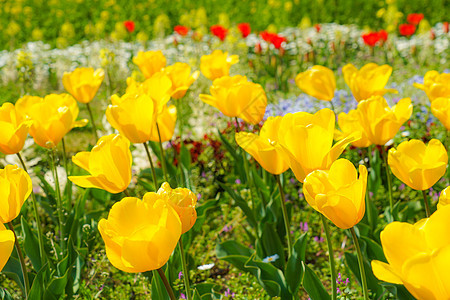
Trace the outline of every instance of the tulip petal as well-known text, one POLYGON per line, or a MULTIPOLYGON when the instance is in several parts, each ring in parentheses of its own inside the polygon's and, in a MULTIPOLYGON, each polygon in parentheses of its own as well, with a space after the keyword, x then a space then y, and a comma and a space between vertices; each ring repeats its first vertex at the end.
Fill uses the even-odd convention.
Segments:
POLYGON ((403 284, 401 278, 397 275, 395 271, 390 265, 380 261, 374 260, 371 263, 373 274, 380 280, 396 284, 403 284))
POLYGON ((15 238, 14 233, 10 230, 6 230, 5 226, 4 225, 0 223, 0 272, 6 264, 9 259, 12 252, 14 246, 15 238))

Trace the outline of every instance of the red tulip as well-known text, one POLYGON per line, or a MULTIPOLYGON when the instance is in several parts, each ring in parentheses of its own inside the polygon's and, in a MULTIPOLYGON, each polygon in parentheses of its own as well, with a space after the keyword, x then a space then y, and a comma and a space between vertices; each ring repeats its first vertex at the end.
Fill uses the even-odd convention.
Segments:
POLYGON ((210 29, 211 33, 217 37, 222 41, 224 41, 228 32, 228 30, 227 29, 220 25, 214 25, 210 27, 210 29))
POLYGON ((135 23, 133 21, 129 20, 123 22, 124 26, 129 33, 132 33, 135 29, 135 23))
POLYGON ((407 16, 407 22, 413 25, 418 25, 420 22, 424 17, 425 16, 421 13, 412 13, 407 16))
POLYGON ((321 28, 321 25, 319 24, 318 24, 314 25, 314 26, 317 32, 320 32, 321 28))
POLYGON ((409 37, 410 36, 414 34, 416 30, 416 26, 412 24, 403 24, 399 25, 399 31, 401 35, 409 37))
POLYGON ((274 33, 270 33, 266 31, 264 31, 260 33, 260 34, 263 40, 267 42, 272 44, 276 49, 280 49, 282 43, 287 41, 287 39, 286 38, 274 33))
POLYGON ((378 31, 378 34, 380 38, 380 40, 384 41, 383 42, 387 41, 388 37, 388 33, 384 30, 382 29, 378 31))
POLYGON ((250 24, 248 23, 241 23, 237 25, 237 26, 241 33, 243 38, 245 38, 250 34, 251 30, 250 24))
POLYGON ((271 41, 273 34, 266 31, 264 31, 260 33, 261 38, 265 41, 269 43, 271 41))
POLYGON ((380 39, 381 38, 379 33, 377 32, 371 32, 364 34, 361 36, 365 44, 371 47, 374 47, 380 39))
POLYGON ((443 25, 443 29, 444 33, 448 33, 449 31, 449 22, 444 22, 443 25))
POLYGON ((188 33, 190 29, 189 27, 184 26, 180 25, 176 25, 174 28, 174 31, 180 35, 182 36, 186 36, 188 33))

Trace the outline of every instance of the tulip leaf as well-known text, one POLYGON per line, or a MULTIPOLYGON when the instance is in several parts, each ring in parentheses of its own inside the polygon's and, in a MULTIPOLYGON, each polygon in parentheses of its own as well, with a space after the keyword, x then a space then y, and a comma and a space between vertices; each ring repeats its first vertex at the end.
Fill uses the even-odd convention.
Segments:
POLYGON ((393 294, 395 299, 410 300, 414 300, 417 298, 414 298, 404 286, 386 282, 380 282, 381 287, 382 286, 391 293, 393 294))
POLYGON ((302 265, 304 270, 304 274, 302 282, 303 288, 305 289, 312 300, 324 300, 331 299, 330 296, 319 279, 318 277, 311 268, 309 268, 302 260, 302 265))
POLYGON ((246 216, 248 221, 253 228, 257 228, 257 223, 253 210, 249 207, 247 203, 241 196, 236 193, 228 186, 224 183, 219 182, 219 184, 231 197, 235 202, 237 206, 239 206, 242 210, 246 216))
POLYGON ((239 151, 238 152, 239 146, 235 145, 237 143, 231 144, 225 136, 221 134, 221 133, 218 129, 218 133, 220 138, 223 143, 223 144, 227 149, 234 159, 235 163, 234 168, 235 166, 235 173, 238 174, 239 178, 247 178, 244 166, 243 158, 239 151))
POLYGON ((15 250, 13 250, 13 252, 5 266, 3 268, 1 272, 8 276, 11 279, 16 282, 22 291, 24 291, 24 286, 22 273, 21 268, 21 266, 15 250))
POLYGON ((303 275, 303 271, 302 262, 305 261, 307 241, 307 233, 304 233, 298 238, 293 247, 291 256, 289 258, 286 267, 285 275, 287 284, 290 292, 294 295, 296 294, 300 286, 302 279, 303 275))
POLYGON ((265 289, 268 294, 273 297, 280 296, 284 299, 291 299, 292 297, 288 291, 286 282, 283 273, 277 268, 270 263, 266 263, 258 260, 255 260, 256 256, 253 250, 250 249, 235 241, 227 241, 217 245, 216 250, 216 254, 218 258, 226 261, 232 264, 237 268, 245 272, 249 272, 256 277, 261 286, 265 289))
POLYGON ((24 247, 26 255, 28 256, 35 270, 40 270, 42 265, 41 261, 39 249, 39 245, 38 241, 33 233, 24 217, 22 215, 21 219, 21 223, 22 229, 24 236, 24 247))
POLYGON ((11 295, 6 289, 0 288, 0 299, 5 300, 13 300, 12 296, 11 295))
POLYGON ((48 272, 48 264, 45 264, 38 272, 35 277, 32 283, 31 288, 28 295, 28 299, 37 299, 35 300, 43 299, 45 289, 44 284, 45 286, 45 279, 47 278, 48 272))
POLYGON ((285 258, 284 249, 280 236, 276 230, 274 224, 268 223, 264 223, 261 238, 262 245, 264 249, 265 256, 271 256, 277 254, 280 258, 276 260, 272 264, 284 271, 285 258))
MULTIPOLYGON (((376 194, 380 187, 382 182, 381 181, 382 176, 381 175, 382 160, 380 156, 379 151, 374 151, 374 155, 371 156, 369 177, 368 179, 369 181, 368 187, 372 193, 376 194)), ((370 147, 368 151, 371 151, 370 147)))
POLYGON ((183 167, 187 170, 191 169, 190 168, 191 161, 191 157, 190 152, 184 144, 185 143, 181 143, 180 152, 180 161, 183 167))
MULTIPOLYGON (((367 285, 370 293, 377 295, 376 299, 382 294, 383 290, 381 286, 379 285, 380 281, 373 275, 372 269, 369 263, 364 259, 364 270, 366 274, 367 285)), ((355 276, 359 284, 361 285, 361 275, 359 267, 358 260, 356 255, 345 251, 345 258, 348 266, 352 272, 355 276)))
POLYGON ((170 298, 165 287, 163 282, 156 270, 154 270, 152 279, 151 284, 151 290, 152 298, 155 299, 166 300, 170 300, 170 298))
POLYGON ((361 241, 365 242, 367 255, 371 260, 375 259, 380 261, 387 262, 382 248, 380 244, 377 243, 373 240, 367 237, 363 236, 360 241, 361 241))
POLYGON ((213 299, 217 298, 215 297, 216 295, 218 299, 221 296, 214 291, 220 289, 220 285, 215 284, 211 283, 199 283, 194 285, 192 287, 194 290, 194 295, 193 299, 206 300, 213 299))

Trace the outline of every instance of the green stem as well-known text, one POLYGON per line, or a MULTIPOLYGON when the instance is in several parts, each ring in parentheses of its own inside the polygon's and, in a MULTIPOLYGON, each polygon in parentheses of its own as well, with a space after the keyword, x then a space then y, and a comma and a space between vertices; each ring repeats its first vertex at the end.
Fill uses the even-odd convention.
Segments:
POLYGON ((333 103, 331 99, 329 102, 330 102, 331 108, 332 110, 335 114, 336 116, 336 111, 333 103))
POLYGON ((190 300, 192 299, 191 295, 189 277, 189 272, 185 259, 185 255, 183 246, 182 241, 182 240, 181 237, 178 243, 178 246, 180 253, 182 265, 183 273, 183 277, 185 286, 185 290, 187 295, 187 299, 190 300))
POLYGON ((167 291, 171 300, 176 300, 176 298, 172 289, 166 277, 162 268, 158 268, 157 271, 162 280, 167 291))
POLYGON ((53 174, 55 182, 55 189, 57 205, 57 210, 58 218, 60 233, 60 238, 61 248, 63 248, 64 234, 63 222, 62 213, 63 209, 62 204, 61 194, 60 191, 58 175, 57 171, 56 160, 55 156, 54 149, 50 149, 51 155, 51 166, 53 170, 53 174))
POLYGON ((158 186, 156 174, 154 166, 152 160, 147 143, 144 142, 143 144, 146 151, 147 156, 149 160, 152 172, 153 179, 155 187, 155 190, 158 189, 158 186))
POLYGON ((280 203, 281 205, 284 222, 286 232, 286 236, 288 245, 288 256, 290 257, 292 253, 292 244, 290 234, 290 224, 288 215, 285 203, 285 196, 284 192, 279 175, 274 175, 276 179, 278 186, 280 194, 280 203))
POLYGON ((24 257, 19 244, 16 233, 15 232, 14 227, 11 222, 7 223, 7 224, 10 230, 13 232, 15 239, 14 244, 15 242, 15 247, 19 257, 21 268, 23 275, 25 292, 25 298, 28 299, 28 292, 30 288, 29 286, 29 282, 28 275, 25 262, 24 257))
MULTIPOLYGON (((41 261, 42 264, 44 264, 46 257, 44 250, 44 246, 41 224, 38 212, 36 196, 32 190, 31 194, 32 198, 33 206, 36 222, 37 230, 38 230, 39 244, 39 249, 41 261)), ((17 155, 19 159, 24 170, 28 173, 26 166, 22 157, 19 152, 17 155)))
POLYGON ((429 218, 430 216, 430 209, 429 204, 426 193, 427 192, 426 190, 422 190, 422 192, 424 203, 426 213, 426 217, 429 218))
POLYGON ((97 131, 97 130, 94 119, 89 103, 86 103, 87 108, 91 121, 94 132, 94 135, 97 142, 99 138, 98 136, 97 131))
POLYGON ((367 284, 365 271, 364 266, 363 258, 359 244, 354 228, 355 227, 350 228, 350 229, 353 239, 357 252, 359 267, 361 275, 361 283, 362 283, 364 299, 369 300, 367 284))
POLYGON ((126 197, 131 197, 130 194, 126 188, 123 192, 124 193, 126 197))
POLYGON ((388 156, 387 147, 385 146, 382 154, 384 162, 386 173, 388 185, 389 200, 390 208, 390 212, 392 216, 393 218, 394 216, 393 209, 393 205, 392 186, 390 170, 388 163, 388 156))
POLYGON ((156 121, 156 126, 158 134, 160 151, 161 153, 161 161, 164 177, 165 181, 168 182, 167 168, 166 166, 165 155, 162 143, 160 131, 158 123, 156 121))
MULTIPOLYGON (((157 282, 155 285, 158 295, 162 295, 162 290, 161 290, 159 285, 157 282)), ((157 272, 156 270, 152 270, 153 276, 156 281, 157 278, 157 272)))
MULTIPOLYGON (((366 191, 366 208, 369 225, 373 231, 373 228, 374 230, 372 222, 373 218, 371 207, 372 209, 372 204, 369 191, 369 184, 370 180, 367 180, 366 191)), ((370 152, 371 150, 368 148, 363 148, 362 154, 363 162, 367 156, 368 161, 366 165, 368 171, 370 168, 371 157, 370 152)))
POLYGON ((333 300, 337 300, 337 297, 336 274, 335 264, 333 251, 332 242, 329 229, 326 218, 321 214, 321 218, 324 229, 326 236, 328 249, 329 257, 329 261, 331 277, 332 297, 333 300))
POLYGON ((64 138, 62 140, 62 147, 63 159, 64 167, 66 171, 67 183, 66 190, 67 190, 66 194, 67 198, 66 205, 67 210, 71 211, 71 204, 72 200, 71 193, 72 183, 69 179, 68 181, 69 173, 68 164, 66 150, 64 138))
POLYGON ((185 98, 183 98, 175 101, 177 109, 177 116, 179 128, 180 146, 180 155, 178 155, 178 166, 180 171, 181 177, 181 181, 183 182, 183 186, 187 186, 187 180, 184 173, 183 166, 181 163, 181 149, 183 148, 184 144, 182 136, 183 130, 183 125, 182 121, 183 115, 183 103, 185 102, 181 101, 185 98))

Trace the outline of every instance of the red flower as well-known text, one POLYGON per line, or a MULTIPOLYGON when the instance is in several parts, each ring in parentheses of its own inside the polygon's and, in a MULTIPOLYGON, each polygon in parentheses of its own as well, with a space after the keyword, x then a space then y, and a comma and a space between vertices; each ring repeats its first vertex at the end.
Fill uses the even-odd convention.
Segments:
POLYGON ((321 28, 321 25, 319 24, 318 24, 314 25, 314 26, 317 32, 320 32, 321 28))
POLYGON ((283 42, 287 42, 287 40, 286 38, 274 33, 270 33, 266 31, 264 31, 260 33, 260 34, 263 40, 267 42, 272 44, 276 49, 280 49, 281 45, 283 42))
POLYGON ((237 25, 237 26, 241 33, 243 38, 245 38, 250 34, 251 30, 250 24, 248 23, 241 23, 237 25))
POLYGON ((449 31, 449 22, 444 22, 443 25, 443 29, 444 33, 448 33, 449 31))
POLYGON ((416 30, 416 26, 412 24, 403 24, 399 25, 399 31, 401 35, 409 37, 410 36, 414 34, 416 30))
POLYGON ((388 37, 388 33, 384 30, 383 29, 378 31, 378 36, 379 34, 380 40, 382 40, 383 42, 387 41, 388 37))
POLYGON ((360 37, 362 37, 365 44, 371 47, 374 47, 380 39, 381 38, 379 33, 377 32, 371 32, 369 33, 364 34, 360 37))
POLYGON ((176 25, 174 28, 174 31, 178 33, 178 34, 182 36, 186 36, 188 33, 190 29, 189 27, 184 26, 180 25, 176 25))
POLYGON ((210 29, 211 33, 217 37, 222 41, 224 41, 228 32, 228 30, 227 29, 220 25, 214 25, 210 27, 210 29))
POLYGON ((412 13, 407 16, 407 22, 413 25, 418 25, 420 22, 424 17, 425 16, 421 13, 412 13))
POLYGON ((133 21, 129 20, 123 22, 124 26, 129 33, 132 33, 135 29, 135 23, 133 21))
POLYGON ((286 38, 281 36, 277 34, 275 34, 272 38, 271 42, 274 46, 276 49, 280 49, 282 43, 287 41, 286 38))

